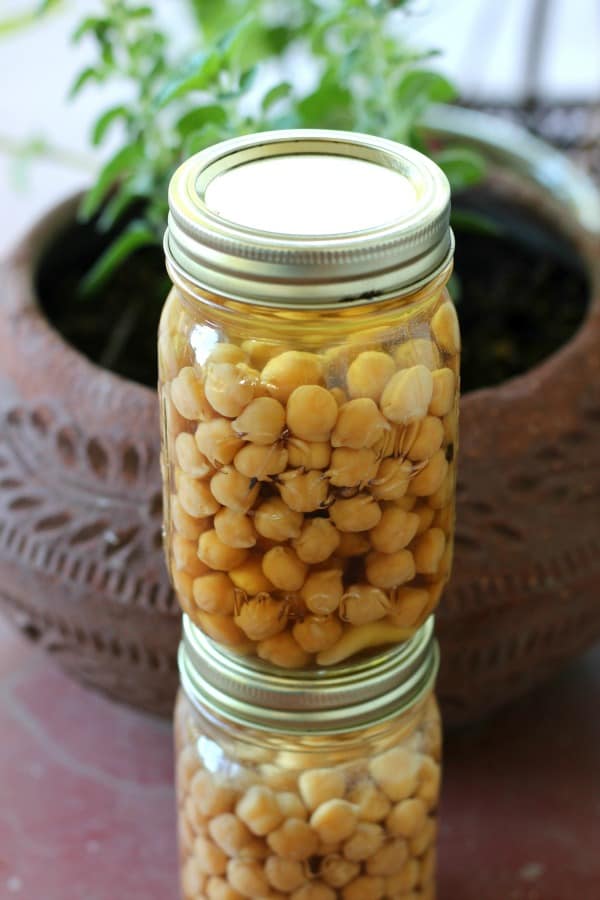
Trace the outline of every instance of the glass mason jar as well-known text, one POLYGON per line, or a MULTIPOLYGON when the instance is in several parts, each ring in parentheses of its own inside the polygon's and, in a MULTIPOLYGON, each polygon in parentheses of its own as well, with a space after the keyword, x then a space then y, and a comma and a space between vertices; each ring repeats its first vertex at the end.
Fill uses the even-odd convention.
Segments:
POLYGON ((361 653, 406 640, 437 606, 452 564, 460 341, 456 312, 446 288, 452 265, 453 242, 449 225, 448 182, 435 164, 414 150, 377 138, 339 132, 296 131, 256 135, 224 142, 188 160, 174 175, 170 189, 170 219, 165 241, 167 266, 174 284, 162 314, 159 337, 166 554, 172 581, 183 609, 210 637, 239 654, 253 654, 282 667, 329 666, 361 653))
POLYGON ((258 679, 249 664, 221 650, 185 618, 180 663, 182 685, 175 712, 176 769, 182 897, 186 900, 259 900, 435 900, 437 808, 440 784, 441 728, 433 687, 437 666, 437 649, 433 643, 431 619, 403 646, 393 648, 375 664, 365 662, 347 666, 326 689, 314 686, 315 669, 296 674, 266 667, 258 679))

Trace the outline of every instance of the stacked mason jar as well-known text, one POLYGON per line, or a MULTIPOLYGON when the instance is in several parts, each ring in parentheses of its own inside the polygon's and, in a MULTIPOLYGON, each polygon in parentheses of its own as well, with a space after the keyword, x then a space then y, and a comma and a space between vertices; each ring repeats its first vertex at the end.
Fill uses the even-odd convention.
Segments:
POLYGON ((453 253, 447 180, 433 162, 412 149, 368 135, 302 130, 251 135, 213 146, 185 162, 172 178, 165 250, 173 286, 161 319, 159 349, 166 552, 170 575, 184 614, 180 658, 181 689, 175 715, 181 882, 183 900, 432 900, 435 896, 435 849, 441 749, 440 719, 433 691, 438 662, 432 618, 450 571, 453 539, 460 339, 456 312, 446 289, 453 253))

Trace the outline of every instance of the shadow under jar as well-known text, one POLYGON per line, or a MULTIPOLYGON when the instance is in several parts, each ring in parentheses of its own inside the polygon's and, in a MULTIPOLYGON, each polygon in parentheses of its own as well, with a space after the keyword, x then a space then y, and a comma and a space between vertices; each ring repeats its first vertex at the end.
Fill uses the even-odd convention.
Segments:
POLYGON ((441 728, 433 688, 437 667, 432 618, 402 647, 392 648, 378 659, 338 668, 336 679, 323 690, 315 670, 281 675, 281 670, 265 668, 258 682, 249 664, 222 651, 186 618, 179 661, 182 685, 175 712, 176 773, 182 897, 186 900, 258 900, 435 900, 435 853, 440 776, 441 728))
POLYGON ((171 578, 183 610, 209 637, 230 650, 288 668, 326 667, 407 639, 437 605, 451 568, 456 464, 460 337, 456 313, 446 288, 452 265, 453 240, 449 225, 449 188, 444 175, 429 159, 409 148, 374 137, 339 132, 295 131, 255 135, 225 142, 191 157, 174 175, 170 189, 170 219, 165 241, 167 266, 174 284, 160 321, 159 344, 166 552, 171 578))

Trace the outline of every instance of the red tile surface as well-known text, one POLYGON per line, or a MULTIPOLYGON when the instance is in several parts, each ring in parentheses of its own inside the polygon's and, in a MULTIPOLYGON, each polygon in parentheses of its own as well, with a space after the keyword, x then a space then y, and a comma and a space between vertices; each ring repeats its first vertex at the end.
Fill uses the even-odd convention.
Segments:
MULTIPOLYGON (((170 729, 168 725, 116 705, 76 685, 57 671, 52 661, 0 624, 0 900, 177 900, 176 854, 170 729)), ((600 648, 583 659, 549 687, 478 726, 449 736, 446 745, 446 766, 440 850, 440 900, 600 900, 600 648)))

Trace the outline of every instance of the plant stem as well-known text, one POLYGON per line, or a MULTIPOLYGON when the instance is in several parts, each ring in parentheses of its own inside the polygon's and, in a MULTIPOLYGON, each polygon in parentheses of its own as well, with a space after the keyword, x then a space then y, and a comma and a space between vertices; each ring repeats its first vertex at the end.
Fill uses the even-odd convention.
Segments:
POLYGON ((66 167, 79 169, 89 174, 95 174, 98 167, 94 159, 90 156, 73 150, 48 143, 45 139, 41 140, 36 139, 22 140, 0 133, 0 151, 14 157, 24 157, 45 159, 49 161, 58 163, 66 167))

